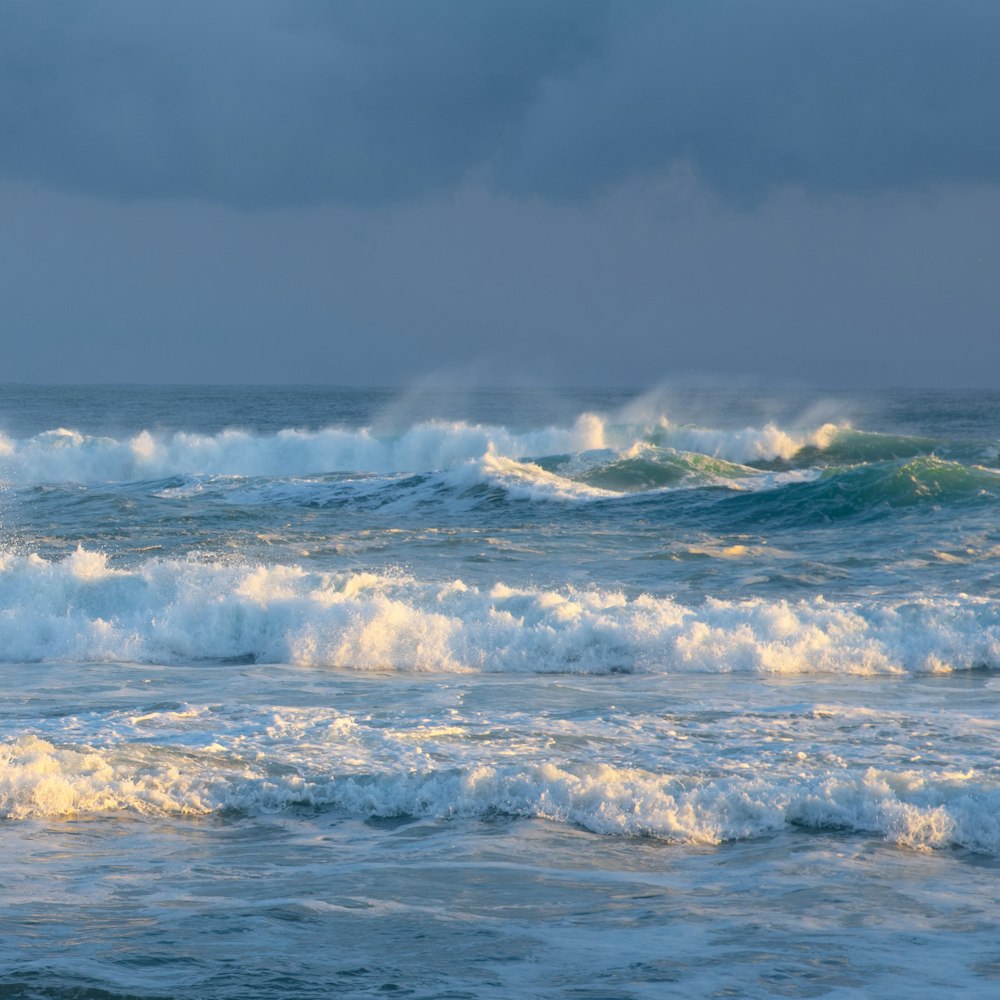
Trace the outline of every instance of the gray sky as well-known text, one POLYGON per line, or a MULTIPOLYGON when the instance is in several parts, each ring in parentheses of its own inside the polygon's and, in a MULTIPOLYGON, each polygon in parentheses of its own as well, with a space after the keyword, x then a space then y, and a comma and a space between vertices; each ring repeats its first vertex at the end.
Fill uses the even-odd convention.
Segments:
POLYGON ((994 0, 610 0, 452 0, 77 2, 6 0, 0 10, 0 321, 4 350, 0 381, 310 382, 404 384, 431 374, 473 383, 644 385, 684 377, 750 378, 764 384, 1000 386, 1000 5, 994 0))

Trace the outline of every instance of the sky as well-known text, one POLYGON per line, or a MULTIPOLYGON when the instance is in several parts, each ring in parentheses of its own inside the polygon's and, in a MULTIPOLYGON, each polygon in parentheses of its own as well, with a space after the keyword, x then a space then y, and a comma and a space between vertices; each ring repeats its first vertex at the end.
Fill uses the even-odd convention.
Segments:
POLYGON ((426 378, 475 384, 644 386, 686 380, 825 387, 1000 387, 1000 5, 994 0, 149 0, 4 0, 0 19, 0 382, 293 383, 407 385, 426 378))

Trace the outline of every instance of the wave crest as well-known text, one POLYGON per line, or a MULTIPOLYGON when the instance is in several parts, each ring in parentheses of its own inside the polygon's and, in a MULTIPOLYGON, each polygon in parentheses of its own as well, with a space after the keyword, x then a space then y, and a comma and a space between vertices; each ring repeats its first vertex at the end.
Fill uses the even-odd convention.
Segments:
POLYGON ((0 475, 17 484, 151 480, 191 474, 282 477, 341 472, 389 474, 447 470, 493 455, 518 461, 607 450, 624 460, 636 458, 635 449, 650 445, 673 452, 688 452, 731 463, 790 461, 805 448, 825 450, 840 437, 843 429, 831 424, 799 433, 773 426, 728 430, 674 426, 665 417, 649 425, 617 424, 597 414, 583 413, 569 426, 516 432, 502 426, 436 421, 417 424, 396 435, 378 435, 368 428, 286 429, 270 436, 232 429, 215 434, 141 432, 123 440, 59 428, 20 441, 0 435, 0 475))

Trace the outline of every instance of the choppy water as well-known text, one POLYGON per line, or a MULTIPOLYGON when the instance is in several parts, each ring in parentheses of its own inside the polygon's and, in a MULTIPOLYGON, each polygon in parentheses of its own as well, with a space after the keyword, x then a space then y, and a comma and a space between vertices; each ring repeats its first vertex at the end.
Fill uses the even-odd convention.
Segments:
POLYGON ((14 997, 324 996, 393 993, 421 997, 899 996, 995 995, 1000 986, 1000 590, 1000 394, 911 392, 825 395, 741 391, 575 392, 5 386, 0 394, 0 885, 0 995, 14 997))

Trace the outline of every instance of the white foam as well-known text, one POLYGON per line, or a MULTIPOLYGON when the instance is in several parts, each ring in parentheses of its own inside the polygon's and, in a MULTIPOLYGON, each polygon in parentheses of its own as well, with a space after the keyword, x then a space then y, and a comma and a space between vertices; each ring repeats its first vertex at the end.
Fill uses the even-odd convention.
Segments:
POLYGON ((1000 665, 1000 601, 977 597, 844 603, 814 600, 707 600, 692 607, 664 597, 597 590, 478 587, 459 581, 446 587, 400 575, 313 572, 297 565, 256 565, 153 559, 129 569, 114 569, 103 554, 82 549, 59 561, 0 553, 0 657, 7 662, 32 660, 178 662, 240 658, 362 670, 439 671, 608 671, 874 674, 948 671, 1000 665))
POLYGON ((680 450, 696 452, 738 463, 780 459, 789 460, 805 447, 813 447, 821 450, 829 447, 847 426, 828 423, 812 430, 796 431, 785 430, 770 422, 762 428, 747 427, 741 429, 727 430, 673 425, 663 417, 659 423, 660 432, 657 436, 660 442, 680 450))
POLYGON ((216 747, 178 753, 136 744, 106 749, 60 747, 32 735, 0 746, 0 817, 15 819, 130 812, 146 815, 194 815, 233 810, 251 814, 302 806, 338 809, 354 816, 484 817, 497 814, 562 821, 601 834, 656 837, 675 842, 709 844, 770 834, 788 825, 814 829, 836 828, 875 835, 908 847, 941 848, 954 845, 987 852, 1000 852, 1000 789, 971 773, 874 770, 832 771, 809 777, 682 777, 602 764, 566 765, 551 761, 526 764, 480 765, 437 771, 392 770, 362 774, 319 776, 281 770, 269 775, 264 764, 219 759, 216 747))
POLYGON ((571 425, 518 433, 501 426, 435 421, 417 424, 397 436, 376 435, 371 429, 328 428, 316 431, 286 429, 272 435, 258 435, 232 428, 216 434, 160 433, 145 430, 125 440, 84 434, 62 427, 20 441, 0 434, 0 478, 19 484, 126 481, 157 479, 177 475, 296 476, 336 472, 388 473, 437 471, 459 467, 492 456, 513 460, 603 450, 627 456, 650 439, 672 448, 703 453, 735 463, 790 457, 807 444, 826 448, 841 429, 831 424, 806 432, 785 431, 772 424, 763 427, 728 430, 673 426, 665 417, 648 424, 613 424, 598 414, 584 413, 571 425))
POLYGON ((368 429, 331 428, 315 431, 287 429, 266 437, 232 429, 210 435, 181 432, 162 435, 145 430, 127 440, 89 436, 61 428, 22 441, 0 436, 0 456, 3 460, 3 477, 18 483, 124 481, 161 478, 182 474, 261 476, 291 476, 340 471, 387 473, 449 469, 494 452, 515 458, 603 447, 603 424, 599 417, 584 414, 571 426, 518 434, 496 427, 456 422, 431 422, 418 424, 399 435, 378 437, 368 429))

